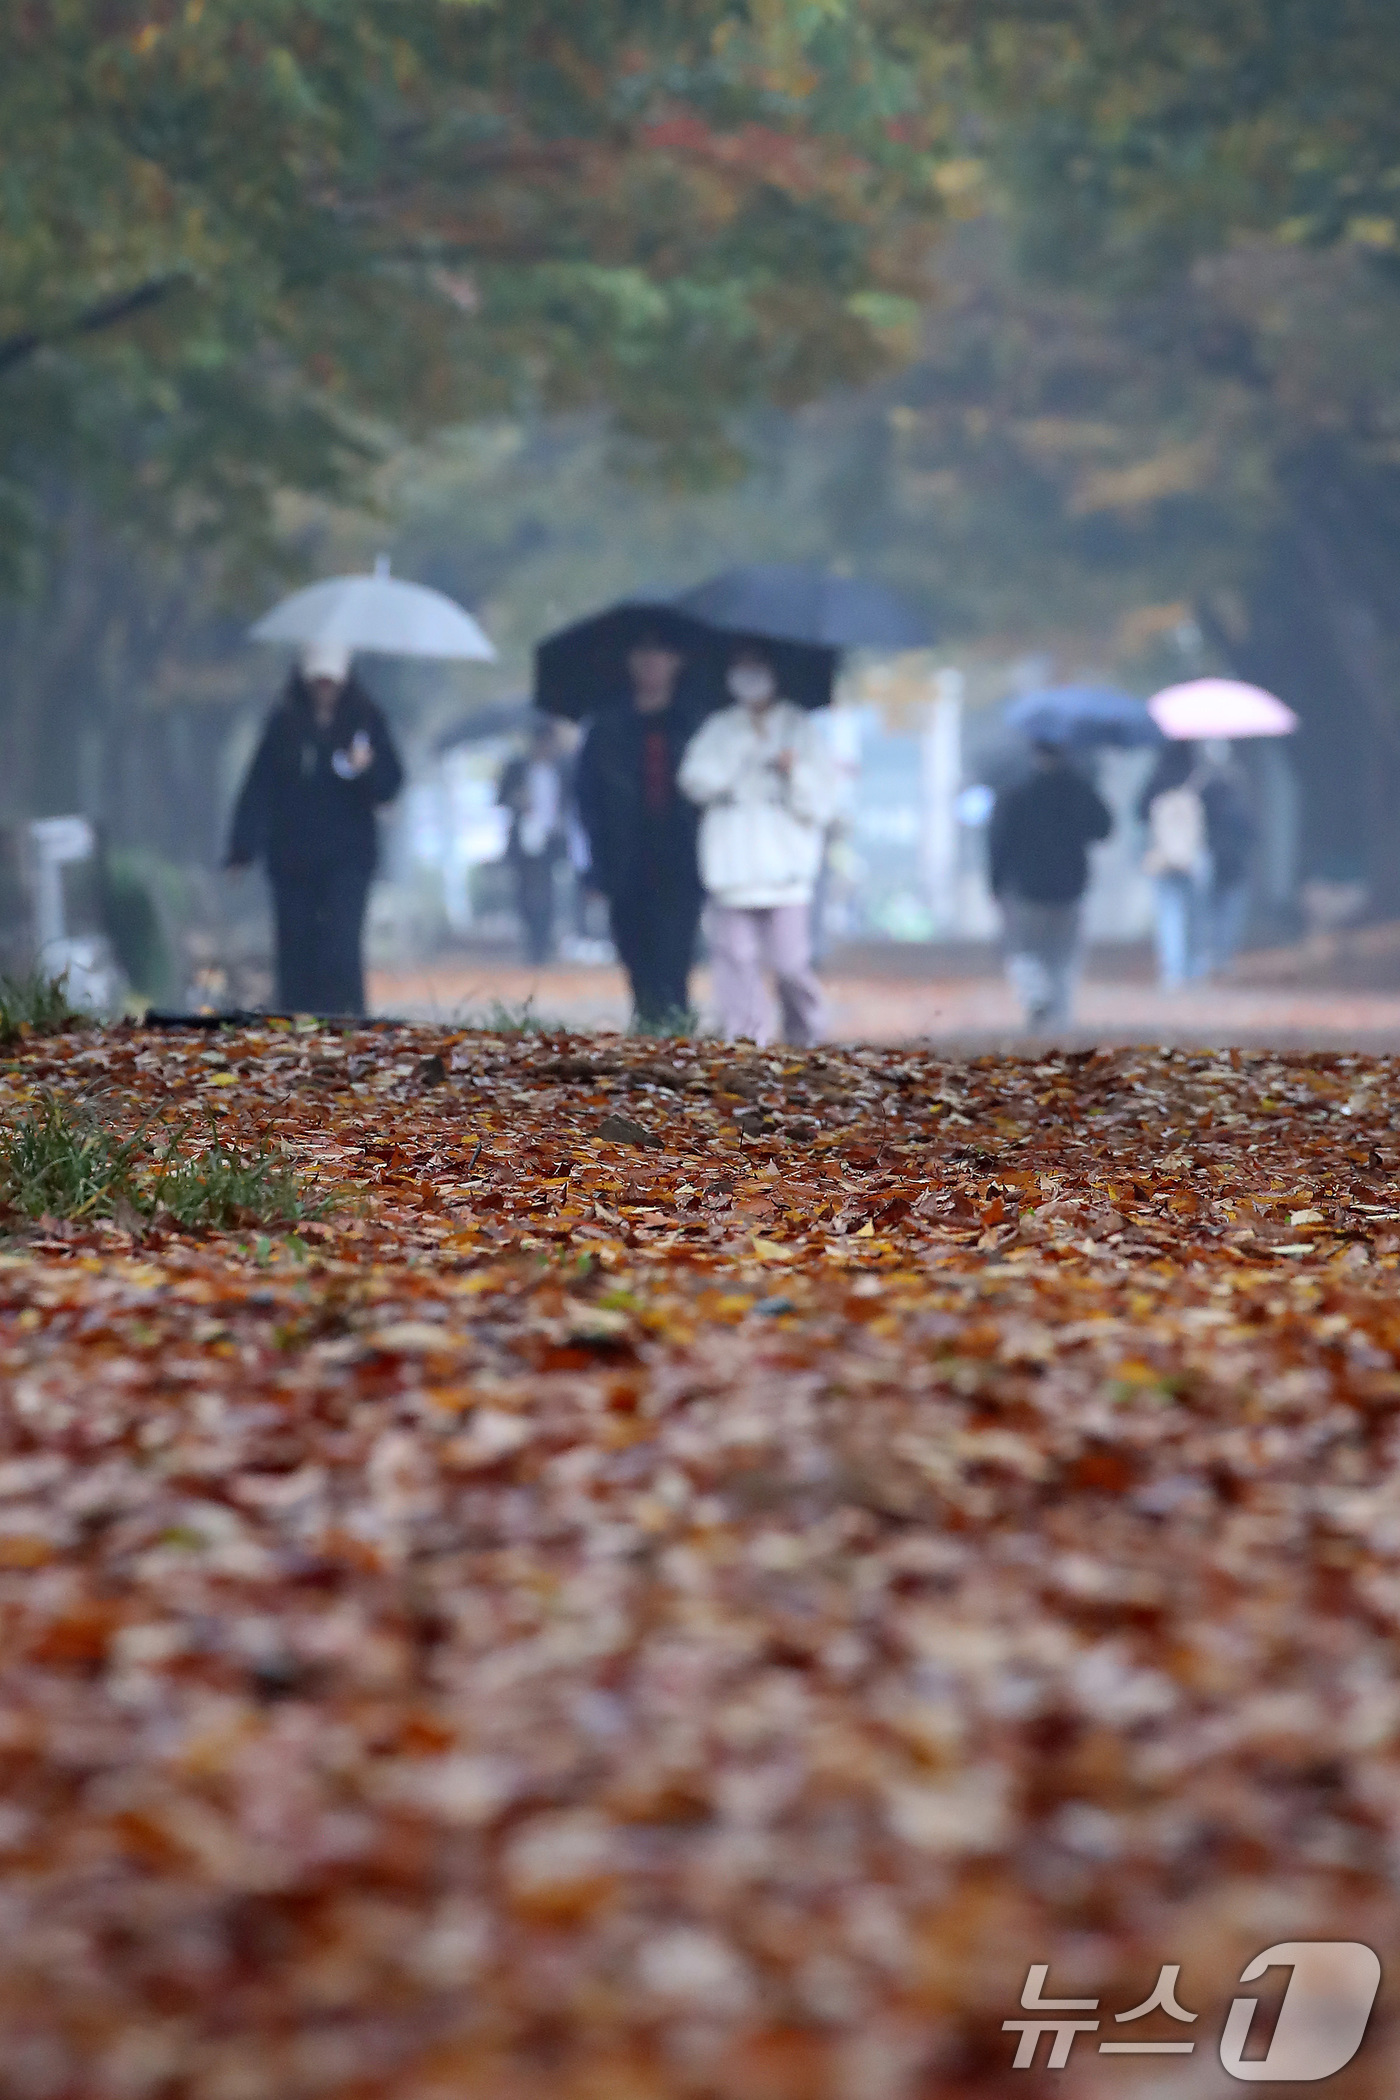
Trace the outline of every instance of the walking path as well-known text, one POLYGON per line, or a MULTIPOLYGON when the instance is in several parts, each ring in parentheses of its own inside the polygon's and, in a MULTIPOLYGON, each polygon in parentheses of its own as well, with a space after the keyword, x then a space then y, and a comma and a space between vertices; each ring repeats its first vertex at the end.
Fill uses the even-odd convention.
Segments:
MULTIPOLYGON (((1242 985, 1206 986, 1168 995, 1149 985, 1090 981, 1081 988, 1076 1023, 1067 1040, 1078 1042, 1152 1042, 1387 1051, 1400 1049, 1400 993, 1336 992, 1242 985)), ((536 969, 488 957, 460 959, 418 970, 373 972, 370 987, 373 1011, 424 1020, 487 1020, 529 1011, 540 1020, 587 1028, 624 1028, 630 1011, 623 976, 616 968, 565 966, 536 969)), ((833 1039, 892 1043, 916 1039, 974 1049, 1004 1047, 1021 1037, 1016 1006, 1007 984, 995 975, 922 979, 892 972, 888 977, 842 974, 826 979, 833 1039)), ((709 1008, 709 976, 702 969, 694 978, 702 1014, 709 1008)))

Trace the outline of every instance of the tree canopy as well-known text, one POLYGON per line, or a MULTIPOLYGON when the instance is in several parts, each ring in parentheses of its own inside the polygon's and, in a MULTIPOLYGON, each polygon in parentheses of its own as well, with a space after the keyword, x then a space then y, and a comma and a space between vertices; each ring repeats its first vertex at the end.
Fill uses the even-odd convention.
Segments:
POLYGON ((1175 0, 1166 8, 1147 0, 993 0, 991 5, 933 7, 939 35, 961 30, 974 56, 981 93, 998 121, 1028 254, 1047 267, 1093 278, 1102 290, 1155 281, 1168 269, 1250 233, 1314 247, 1349 242, 1379 254, 1400 253, 1400 47, 1389 0, 1175 0))
POLYGON ((852 0, 667 0, 359 0, 248 0, 236 9, 195 0, 20 0, 0 17, 0 456, 13 544, 33 483, 58 470, 115 468, 141 499, 222 532, 263 515, 273 486, 335 489, 380 424, 413 434, 484 412, 605 405, 621 435, 694 475, 723 462, 725 418, 752 400, 794 401, 875 370, 914 310, 937 196, 931 178, 934 129, 916 103, 913 79, 878 18, 852 0))
MULTIPOLYGON (((1050 527, 1065 549, 1096 519, 1106 555, 1157 553, 1178 578, 1196 566, 1190 595, 1217 654, 1300 705, 1310 863, 1324 873, 1367 874, 1376 907, 1400 910, 1400 857, 1392 814, 1400 783, 1400 348, 1400 45, 1389 0, 1045 0, 999 0, 958 12, 987 121, 986 156, 1024 272, 1023 298, 1078 289, 1098 351, 1080 360, 1080 425, 1095 420, 1084 384, 1097 360, 1108 380, 1099 400, 1133 403, 1134 440, 1119 422, 1100 455, 1062 456, 1050 527)), ((937 31, 947 36, 953 13, 937 7, 937 31)))

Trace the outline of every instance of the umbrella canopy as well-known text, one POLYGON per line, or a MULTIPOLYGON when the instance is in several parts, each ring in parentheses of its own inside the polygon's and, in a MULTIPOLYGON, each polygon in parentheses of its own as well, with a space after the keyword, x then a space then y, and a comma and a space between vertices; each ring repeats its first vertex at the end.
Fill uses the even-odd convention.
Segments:
POLYGON ((628 654, 646 637, 658 637, 685 659, 677 696, 700 714, 723 702, 724 645, 713 630, 664 601, 638 599, 621 602, 545 637, 535 648, 534 704, 544 712, 578 721, 628 702, 631 690, 627 665, 628 654))
POLYGON ((1113 688, 1082 685, 1067 685, 1036 690, 1020 696, 1007 707, 1004 718, 1008 728, 1032 741, 1083 749, 1106 745, 1127 748, 1158 745, 1163 735, 1142 701, 1113 688))
POLYGON ((495 659, 496 650, 476 621, 450 598, 435 589, 392 578, 384 561, 373 574, 333 578, 294 593, 259 621, 250 632, 256 641, 294 645, 339 644, 349 649, 403 657, 487 661, 495 659))
POLYGON ((929 647, 933 638, 927 623, 885 586, 861 579, 834 575, 814 566, 781 564, 752 564, 735 567, 677 596, 675 604, 727 633, 768 641, 783 641, 838 650, 859 647, 899 651, 929 647))
POLYGON ((1228 740, 1289 735, 1299 726, 1296 714, 1273 695, 1252 685, 1219 678, 1207 678, 1163 689, 1148 704, 1150 714, 1168 739, 1177 740, 1228 740))

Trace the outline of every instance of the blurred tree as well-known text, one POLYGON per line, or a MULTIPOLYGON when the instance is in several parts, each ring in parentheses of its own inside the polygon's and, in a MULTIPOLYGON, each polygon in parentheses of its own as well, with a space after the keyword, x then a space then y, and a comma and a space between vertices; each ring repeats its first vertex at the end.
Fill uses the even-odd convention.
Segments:
POLYGON ((976 502, 964 486, 954 505, 991 548, 1000 490, 1022 489, 1028 579, 1052 565, 1107 580, 1157 566, 1159 598, 1187 596, 1216 655, 1293 700, 1305 719, 1296 754, 1305 780, 1309 856, 1316 873, 1366 874, 1375 910, 1400 913, 1400 577, 1400 47, 1390 0, 933 0, 916 15, 939 67, 958 38, 965 79, 975 83, 981 194, 1000 209, 1022 277, 995 296, 998 334, 954 379, 941 355, 947 415, 921 418, 909 438, 927 473, 955 473, 948 417, 963 408, 962 466, 971 437, 984 465, 976 502))
POLYGON ((0 582, 19 594, 0 624, 2 806, 23 810, 106 803, 130 835, 150 835, 153 789, 132 801, 120 782, 162 775, 139 756, 167 713, 160 668, 173 648, 198 661, 232 634, 219 604, 248 605, 255 577, 310 550, 287 526, 289 495, 364 503, 377 459, 464 419, 598 409, 609 417, 610 461, 693 482, 738 471, 733 417, 753 402, 794 402, 870 375, 898 355, 914 322, 938 195, 929 178, 940 116, 923 114, 888 23, 846 0, 355 0, 17 0, 0 10, 0 582))
POLYGON ((928 150, 936 125, 919 113, 908 72, 877 16, 850 0, 441 0, 245 0, 237 8, 195 0, 18 0, 0 12, 0 533, 12 560, 25 541, 33 489, 82 471, 119 498, 124 515, 229 539, 257 533, 279 488, 345 489, 379 426, 415 433, 481 412, 606 404, 620 433, 692 476, 726 463, 726 418, 752 399, 796 400, 876 369, 914 309, 935 201, 928 150))
POLYGON ((934 0, 923 17, 942 52, 950 35, 965 37, 984 103, 994 112, 999 141, 998 162, 1016 197, 1022 253, 1040 269, 1092 278, 1101 291, 1151 288, 1168 272, 1251 234, 1318 248, 1348 242, 1373 253, 1400 257, 1400 49, 1392 0, 1174 0, 1166 7, 1142 0, 934 0))

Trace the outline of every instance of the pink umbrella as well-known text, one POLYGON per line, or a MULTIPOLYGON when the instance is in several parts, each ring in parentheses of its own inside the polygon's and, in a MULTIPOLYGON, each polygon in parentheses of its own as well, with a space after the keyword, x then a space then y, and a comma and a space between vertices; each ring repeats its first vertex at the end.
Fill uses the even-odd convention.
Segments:
POLYGON ((1206 678, 1166 688, 1148 702, 1148 711, 1164 734, 1171 740, 1224 740, 1281 736, 1293 733, 1298 725, 1298 716, 1280 700, 1258 687, 1221 678, 1206 678))

